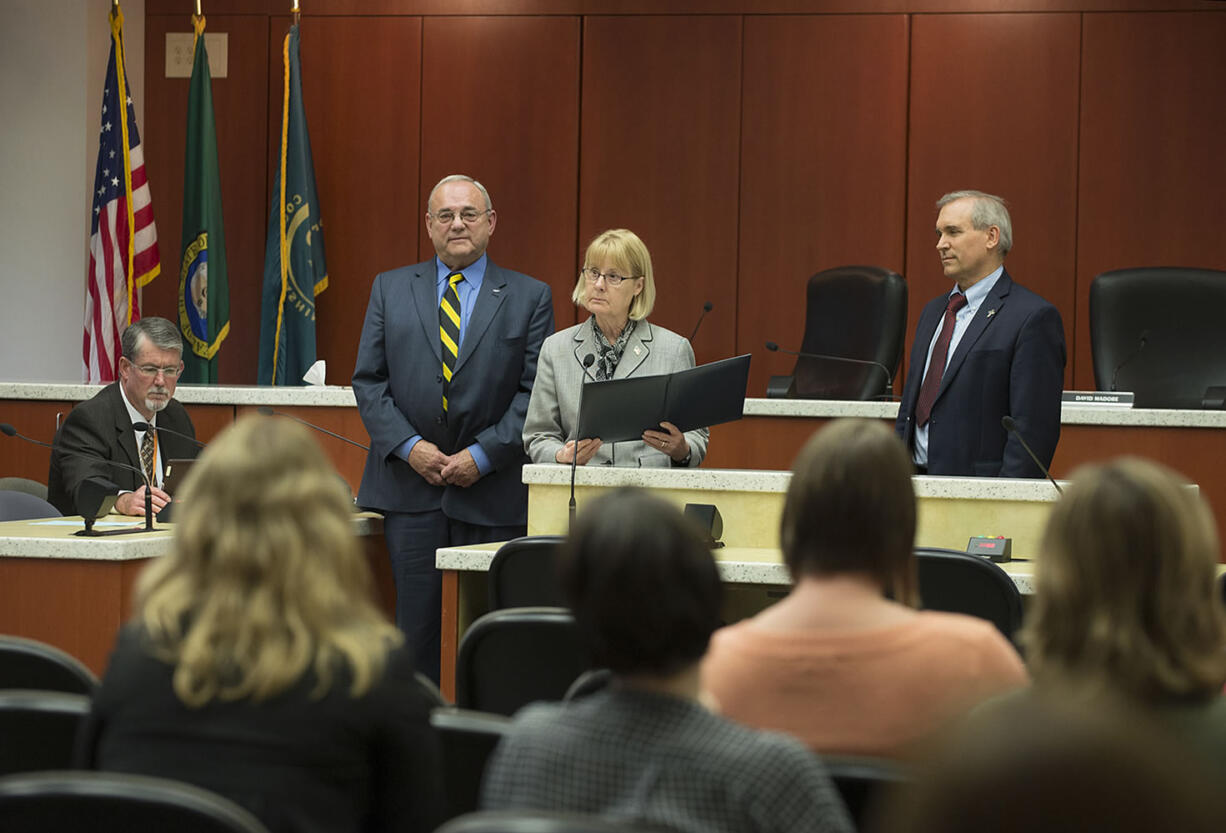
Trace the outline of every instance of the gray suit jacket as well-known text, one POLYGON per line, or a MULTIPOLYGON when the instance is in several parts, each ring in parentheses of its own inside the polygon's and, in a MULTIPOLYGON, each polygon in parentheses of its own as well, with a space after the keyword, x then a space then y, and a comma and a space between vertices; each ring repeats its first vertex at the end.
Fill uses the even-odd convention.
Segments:
MULTIPOLYGON (((583 323, 551 335, 544 341, 523 431, 524 446, 534 463, 555 463, 557 452, 571 436, 577 419, 581 384, 594 379, 592 368, 583 368, 582 358, 596 352, 593 318, 583 323)), ((614 378, 665 374, 693 367, 696 363, 689 340, 645 320, 639 322, 614 373, 614 378)), ((588 465, 611 465, 629 467, 669 467, 672 460, 665 454, 639 440, 602 445, 588 465)), ((684 432, 691 451, 690 467, 697 467, 705 457, 710 430, 703 428, 684 432)))
POLYGON ((442 372, 435 260, 378 274, 372 288, 352 382, 360 414, 372 442, 357 500, 361 506, 383 512, 423 512, 441 509, 448 518, 483 526, 511 526, 526 523, 527 493, 520 474, 525 457, 520 434, 542 342, 554 326, 550 288, 546 284, 488 261, 482 287, 466 330, 448 392, 449 408, 445 417, 442 408, 442 372), (393 452, 416 433, 450 455, 478 442, 494 468, 470 487, 432 486, 393 452))

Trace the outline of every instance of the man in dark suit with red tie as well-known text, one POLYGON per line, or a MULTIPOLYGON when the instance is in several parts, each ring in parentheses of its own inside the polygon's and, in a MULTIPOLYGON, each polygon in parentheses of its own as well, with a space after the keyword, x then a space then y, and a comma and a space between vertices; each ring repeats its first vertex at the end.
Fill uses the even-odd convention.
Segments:
POLYGON ((911 451, 918 472, 936 475, 1035 477, 1044 476, 1026 452, 1019 437, 1006 431, 1000 420, 1011 415, 1020 434, 1046 467, 1050 465, 1058 442, 1066 350, 1061 315, 1052 304, 1013 281, 1003 264, 1012 244, 1011 218, 1002 198, 976 191, 957 191, 938 200, 937 249, 945 275, 957 283, 951 292, 929 302, 920 315, 895 429, 911 451))
POLYGON ((359 506, 381 512, 397 591, 396 618, 423 673, 438 682, 440 659, 441 574, 435 567, 435 549, 509 539, 526 533, 527 491, 520 472, 526 459, 521 433, 542 343, 555 327, 549 285, 498 266, 485 255, 497 218, 485 187, 468 176, 451 175, 438 182, 427 201, 426 227, 437 257, 377 275, 372 289, 352 382, 361 417, 372 441, 358 496, 359 506))

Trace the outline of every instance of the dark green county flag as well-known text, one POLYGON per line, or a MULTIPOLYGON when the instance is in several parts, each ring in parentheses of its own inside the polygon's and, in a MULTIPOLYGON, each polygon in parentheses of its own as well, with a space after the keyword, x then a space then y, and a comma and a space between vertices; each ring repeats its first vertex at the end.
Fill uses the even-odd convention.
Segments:
POLYGON ((315 297, 327 288, 328 282, 321 219, 302 93, 298 24, 293 24, 284 42, 284 90, 280 150, 272 194, 263 283, 258 383, 262 385, 303 385, 303 376, 316 360, 315 320, 316 316, 315 297))
POLYGON ((188 102, 179 301, 179 320, 185 343, 183 382, 216 384, 218 368, 217 352, 229 332, 229 301, 220 181, 211 82, 204 36, 205 18, 193 16, 195 36, 194 58, 188 102))

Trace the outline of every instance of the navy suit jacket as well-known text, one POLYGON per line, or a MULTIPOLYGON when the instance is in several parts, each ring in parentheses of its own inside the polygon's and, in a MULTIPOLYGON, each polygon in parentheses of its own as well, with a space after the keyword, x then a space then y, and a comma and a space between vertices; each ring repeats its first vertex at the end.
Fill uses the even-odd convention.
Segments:
POLYGON ((550 287, 523 274, 500 268, 488 259, 483 282, 464 335, 448 391, 449 409, 444 417, 436 264, 433 260, 379 274, 373 284, 352 382, 359 410, 372 442, 357 499, 361 506, 383 512, 423 512, 441 509, 448 518, 483 526, 510 526, 526 524, 527 496, 521 473, 525 457, 522 431, 542 342, 555 329, 550 287), (488 456, 493 469, 469 487, 431 485, 393 452, 416 433, 446 454, 453 454, 476 442, 488 456))
MULTIPOLYGON (((120 392, 119 381, 105 387, 92 398, 73 407, 55 436, 48 477, 48 500, 65 515, 76 515, 75 492, 80 483, 88 477, 101 477, 118 484, 121 490, 136 491, 144 482, 136 472, 106 464, 101 460, 110 460, 140 469, 141 464, 132 421, 120 392)), ((195 436, 193 424, 181 403, 172 398, 156 417, 156 426, 170 430, 157 433, 162 470, 169 460, 195 458, 199 450, 195 444, 170 432, 195 436)))
MULTIPOLYGON (((930 416, 928 474, 942 475, 1020 477, 1043 477, 1016 437, 1009 435, 1001 425, 1002 416, 1012 415, 1019 431, 1045 466, 1050 466, 1060 434, 1061 400, 1066 353, 1063 327, 1059 310, 1038 295, 1013 282, 1005 270, 980 307, 948 363, 930 416)), ((914 448, 915 410, 930 343, 944 316, 948 295, 944 294, 928 303, 920 315, 895 428, 910 450, 914 448)))

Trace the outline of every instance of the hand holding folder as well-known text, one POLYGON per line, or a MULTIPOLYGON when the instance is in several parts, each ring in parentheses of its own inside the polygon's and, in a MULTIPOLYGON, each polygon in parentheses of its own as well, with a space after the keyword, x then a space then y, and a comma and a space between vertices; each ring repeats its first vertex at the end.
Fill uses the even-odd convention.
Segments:
POLYGON ((585 387, 576 436, 583 439, 598 438, 606 443, 641 439, 645 430, 658 430, 661 422, 671 422, 682 432, 737 420, 742 417, 751 355, 746 354, 673 373, 587 383, 585 387))

